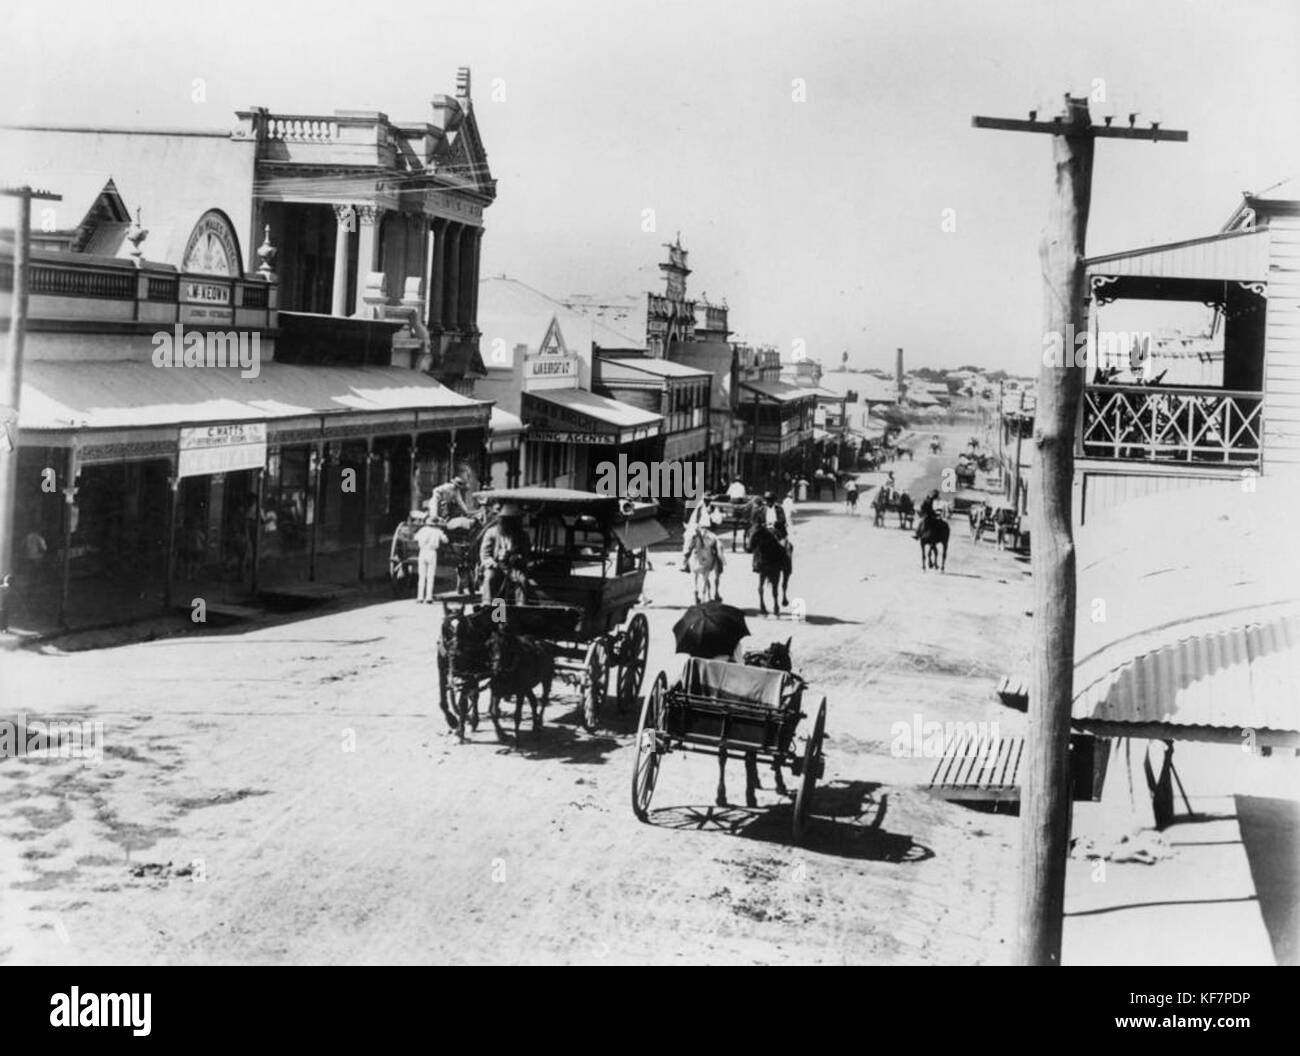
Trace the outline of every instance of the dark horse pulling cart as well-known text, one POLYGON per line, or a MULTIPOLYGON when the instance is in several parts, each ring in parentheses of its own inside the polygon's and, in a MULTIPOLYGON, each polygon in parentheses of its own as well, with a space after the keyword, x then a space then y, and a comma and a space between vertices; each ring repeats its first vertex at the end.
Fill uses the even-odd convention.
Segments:
POLYGON ((778 791, 785 791, 779 768, 784 767, 801 780, 795 795, 792 830, 796 842, 805 834, 815 782, 824 775, 823 743, 825 734, 826 698, 822 697, 802 751, 795 750, 796 727, 803 718, 803 679, 787 671, 692 657, 686 661, 680 680, 670 686, 664 672, 659 673, 643 706, 637 733, 637 751, 632 783, 632 807, 639 820, 648 821, 650 804, 663 756, 676 750, 715 755, 723 766, 728 758, 744 759, 751 780, 760 762, 771 766, 776 776, 778 791))
MULTIPOLYGON (((555 676, 577 687, 582 699, 582 722, 589 731, 595 729, 608 692, 612 671, 617 705, 621 710, 637 701, 645 670, 649 631, 644 613, 629 614, 642 594, 647 565, 646 547, 667 537, 650 504, 637 505, 589 492, 548 488, 515 488, 481 493, 482 501, 514 504, 522 510, 531 551, 522 575, 526 586, 522 605, 494 599, 449 612, 444 621, 440 659, 440 682, 459 696, 461 715, 468 713, 492 673, 477 664, 456 670, 454 645, 467 634, 507 634, 542 641, 554 660, 555 676), (488 621, 480 615, 490 609, 496 617, 488 621)), ((487 654, 469 643, 466 653, 479 659, 487 654)))

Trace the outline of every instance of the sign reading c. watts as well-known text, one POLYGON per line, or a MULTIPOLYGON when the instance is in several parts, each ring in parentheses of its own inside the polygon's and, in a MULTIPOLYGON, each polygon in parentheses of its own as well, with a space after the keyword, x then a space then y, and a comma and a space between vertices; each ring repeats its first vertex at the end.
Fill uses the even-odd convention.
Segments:
POLYGON ((178 468, 177 475, 182 478, 251 469, 261 469, 265 466, 267 450, 266 423, 236 423, 209 426, 185 427, 180 430, 178 468))

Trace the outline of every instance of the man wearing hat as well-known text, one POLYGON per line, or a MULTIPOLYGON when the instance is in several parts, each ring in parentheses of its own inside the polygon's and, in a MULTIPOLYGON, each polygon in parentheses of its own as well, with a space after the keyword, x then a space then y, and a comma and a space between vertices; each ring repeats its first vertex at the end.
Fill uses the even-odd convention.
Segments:
POLYGON ((522 512, 517 504, 504 501, 499 508, 497 521, 485 531, 480 546, 479 558, 483 570, 482 597, 484 604, 490 604, 500 597, 517 604, 525 602, 524 576, 531 546, 522 524, 522 512))
POLYGON ((781 505, 777 504, 775 494, 771 491, 766 491, 763 497, 762 503, 757 506, 754 517, 754 524, 767 526, 780 541, 786 542, 788 535, 788 528, 784 510, 781 505))
POLYGON ((721 513, 716 509, 710 496, 702 495, 686 524, 684 534, 681 566, 683 571, 689 571, 689 557, 696 528, 701 527, 711 532, 720 525, 723 519, 721 513))
POLYGON ((447 536, 443 530, 428 519, 420 516, 421 523, 414 535, 414 542, 418 548, 417 565, 418 572, 417 589, 417 603, 433 604, 434 600, 434 582, 436 578, 439 548, 447 543, 447 536))
POLYGON ((427 505, 431 515, 444 524, 453 517, 462 516, 473 516, 466 495, 466 481, 463 473, 457 473, 447 482, 435 488, 427 505))

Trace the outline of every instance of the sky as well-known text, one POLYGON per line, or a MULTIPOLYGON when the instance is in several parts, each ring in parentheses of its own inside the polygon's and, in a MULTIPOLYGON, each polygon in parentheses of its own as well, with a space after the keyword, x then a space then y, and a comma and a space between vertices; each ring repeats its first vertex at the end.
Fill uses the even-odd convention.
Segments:
POLYGON ((1189 131, 1188 143, 1098 142, 1087 252, 1095 254, 1215 233, 1247 190, 1258 191, 1300 173, 1300 5, 1291 0, 1096 0, 1088 4, 1041 0, 842 0, 455 2, 392 0, 381 8, 335 2, 8 2, 8 30, 0 44, 0 121, 225 128, 250 104, 295 114, 373 108, 397 120, 426 120, 433 94, 454 94, 457 66, 472 67, 475 112, 500 195, 487 213, 482 273, 511 275, 553 295, 631 293, 661 288, 656 266, 678 231, 690 255, 689 292, 727 301, 737 338, 793 349, 798 340, 821 362, 892 368, 894 348, 904 347, 909 366, 953 367, 967 362, 1032 374, 1042 352, 1042 291, 1037 248, 1054 181, 1050 137, 972 129, 972 114, 1015 117, 1056 112, 1066 91, 1090 96, 1095 119, 1110 112, 1189 131))

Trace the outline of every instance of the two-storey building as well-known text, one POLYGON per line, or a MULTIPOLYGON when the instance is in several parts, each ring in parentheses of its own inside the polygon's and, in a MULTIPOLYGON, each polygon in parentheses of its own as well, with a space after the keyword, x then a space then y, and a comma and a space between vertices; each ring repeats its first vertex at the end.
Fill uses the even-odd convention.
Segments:
MULTIPOLYGON (((1300 201, 1246 196, 1219 233, 1189 240, 1090 258, 1087 265, 1094 350, 1078 420, 1074 509, 1081 524, 1106 509, 1145 494, 1257 473, 1293 473, 1300 464, 1300 248, 1300 201), (1106 305, 1127 300, 1208 305, 1219 348, 1195 343, 1197 385, 1185 383, 1187 350, 1179 343, 1153 344, 1131 325, 1122 341, 1108 326, 1106 305)), ((1148 307, 1153 331, 1160 321, 1148 307)))
MULTIPOLYGON (((36 219, 22 393, 16 433, 20 489, 16 538, 44 557, 20 562, 20 594, 33 623, 116 621, 171 599, 237 600, 269 584, 387 574, 387 540, 396 522, 454 470, 479 471, 491 406, 455 391, 472 372, 446 373, 456 347, 473 347, 475 249, 459 254, 481 231, 481 210, 493 193, 472 118, 467 72, 457 98, 438 97, 430 124, 401 126, 379 115, 280 116, 261 109, 245 112, 234 132, 32 126, 0 129, 0 150, 20 178, 64 196, 36 219), (460 308, 460 315, 432 314, 423 292, 430 283, 460 308), (331 243, 308 236, 325 213, 334 218, 331 243)), ((0 233, 9 259, 0 263, 0 324, 8 326, 13 278, 12 233, 0 233)))

